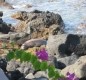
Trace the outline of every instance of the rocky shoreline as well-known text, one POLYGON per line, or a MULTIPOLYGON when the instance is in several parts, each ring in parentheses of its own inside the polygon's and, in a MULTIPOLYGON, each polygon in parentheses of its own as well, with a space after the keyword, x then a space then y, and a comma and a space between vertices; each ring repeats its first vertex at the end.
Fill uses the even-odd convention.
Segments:
POLYGON ((76 76, 82 80, 86 80, 86 35, 76 34, 69 34, 65 33, 64 28, 65 27, 64 22, 59 14, 56 14, 48 11, 46 12, 35 10, 36 11, 29 12, 21 11, 16 13, 12 15, 12 18, 20 20, 20 22, 15 26, 14 27, 8 24, 7 24, 2 20, 3 12, 0 12, 0 47, 0 52, 1 56, 0 61, 0 80, 2 79, 1 77, 3 74, 4 78, 3 80, 50 80, 46 72, 47 71, 35 71, 31 64, 26 62, 22 63, 21 63, 18 61, 14 60, 8 61, 6 60, 6 56, 8 52, 3 49, 1 49, 3 47, 2 44, 2 43, 6 43, 6 45, 8 48, 8 49, 12 47, 9 45, 12 41, 16 43, 15 47, 21 49, 23 49, 27 51, 32 52, 35 54, 34 52, 39 49, 44 48, 47 50, 49 57, 53 57, 50 60, 50 64, 52 64, 64 75, 66 75, 67 72, 75 73, 76 76))

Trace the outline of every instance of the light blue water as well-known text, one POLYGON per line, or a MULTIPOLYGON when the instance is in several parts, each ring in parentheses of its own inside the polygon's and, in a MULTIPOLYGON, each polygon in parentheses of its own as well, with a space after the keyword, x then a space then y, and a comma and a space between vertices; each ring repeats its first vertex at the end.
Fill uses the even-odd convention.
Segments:
POLYGON ((1 9, 4 13, 3 20, 8 23, 11 23, 15 25, 17 21, 13 19, 9 16, 12 16, 10 15, 17 11, 27 11, 29 12, 35 9, 36 9, 44 11, 50 11, 55 13, 59 13, 61 15, 64 22, 66 26, 65 27, 66 32, 71 33, 79 33, 86 34, 86 26, 83 30, 83 28, 78 29, 78 27, 79 27, 81 23, 86 24, 86 0, 7 0, 8 2, 12 4, 13 8, 14 6, 15 8, 14 10, 10 10, 5 8, 4 9, 0 8, 0 11, 1 9), (30 4, 34 7, 30 8, 26 8, 24 7, 28 4, 30 4))

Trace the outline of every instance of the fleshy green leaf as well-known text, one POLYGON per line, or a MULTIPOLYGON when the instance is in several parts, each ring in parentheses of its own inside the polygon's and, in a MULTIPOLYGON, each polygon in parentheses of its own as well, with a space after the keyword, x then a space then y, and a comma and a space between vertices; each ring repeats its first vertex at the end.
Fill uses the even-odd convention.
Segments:
POLYGON ((22 55, 23 52, 24 54, 24 51, 22 50, 17 49, 15 52, 15 55, 16 59, 20 59, 22 55))
POLYGON ((29 54, 25 52, 23 53, 22 54, 20 59, 21 63, 23 61, 29 61, 31 57, 30 54, 29 54))
POLYGON ((9 53, 8 53, 6 58, 7 58, 8 61, 14 58, 15 56, 14 51, 9 51, 9 53))
POLYGON ((55 68, 52 66, 48 66, 48 75, 50 78, 55 76, 55 68))
POLYGON ((58 71, 56 71, 55 74, 54 80, 57 80, 58 78, 62 78, 61 77, 58 71))
POLYGON ((42 70, 46 70, 48 66, 47 63, 48 62, 41 62, 40 69, 42 70))
POLYGON ((31 55, 31 59, 30 60, 32 64, 37 60, 37 57, 35 55, 31 55))
POLYGON ((36 70, 40 70, 40 61, 36 60, 33 64, 33 66, 36 70))
POLYGON ((55 66, 53 65, 49 65, 48 68, 48 70, 55 70, 55 66))
POLYGON ((7 60, 10 60, 14 58, 19 59, 20 59, 21 63, 23 61, 30 61, 33 65, 33 67, 37 70, 42 70, 43 71, 48 69, 48 76, 54 80, 58 80, 57 79, 62 77, 59 73, 59 72, 55 70, 55 66, 51 65, 48 66, 47 61, 44 61, 40 62, 37 57, 38 56, 33 55, 30 53, 28 53, 23 50, 18 49, 14 51, 10 51, 7 55, 7 60))

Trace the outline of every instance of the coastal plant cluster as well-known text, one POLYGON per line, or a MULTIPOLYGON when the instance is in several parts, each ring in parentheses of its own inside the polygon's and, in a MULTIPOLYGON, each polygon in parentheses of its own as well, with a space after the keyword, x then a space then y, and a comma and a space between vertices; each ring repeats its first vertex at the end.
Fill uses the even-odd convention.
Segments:
MULTIPOLYGON (((57 70, 54 65, 49 65, 48 62, 48 57, 49 59, 47 51, 44 49, 46 48, 44 48, 40 50, 38 50, 34 53, 36 53, 34 56, 31 52, 27 52, 24 50, 18 49, 14 49, 14 43, 11 43, 11 44, 13 47, 13 49, 9 51, 9 53, 7 55, 7 60, 10 61, 11 59, 15 59, 18 60, 16 59, 20 60, 21 64, 23 62, 31 62, 33 66, 33 68, 37 71, 47 71, 48 75, 48 77, 52 79, 53 80, 78 80, 80 79, 76 77, 74 73, 71 74, 69 71, 66 76, 64 76, 58 71, 57 70)), ((4 48, 7 48, 5 46, 4 44, 4 48)))

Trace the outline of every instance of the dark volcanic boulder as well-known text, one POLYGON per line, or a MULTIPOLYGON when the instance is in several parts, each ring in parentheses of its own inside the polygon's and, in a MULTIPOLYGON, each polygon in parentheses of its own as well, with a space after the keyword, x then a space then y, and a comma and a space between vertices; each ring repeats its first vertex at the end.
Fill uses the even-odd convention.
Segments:
POLYGON ((10 28, 6 23, 2 22, 1 24, 0 22, 0 32, 7 34, 10 30, 10 28))
POLYGON ((86 35, 75 35, 71 34, 69 35, 68 35, 65 43, 66 47, 66 51, 65 51, 67 55, 70 55, 71 53, 75 52, 73 53, 79 56, 81 56, 86 55, 86 35), (69 54, 69 53, 70 53, 70 54, 69 54))
POLYGON ((1 10, 0 12, 0 17, 4 16, 3 15, 3 12, 1 10))

